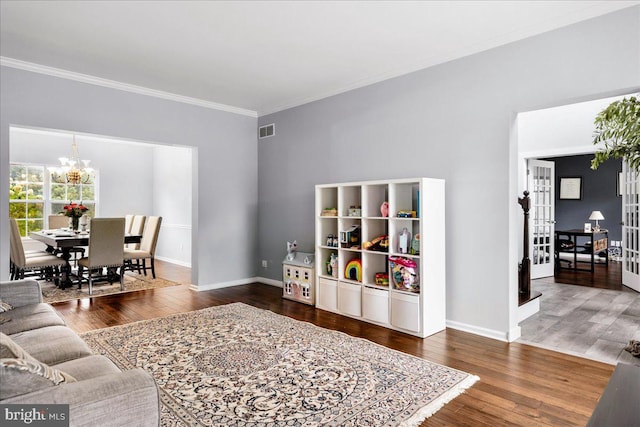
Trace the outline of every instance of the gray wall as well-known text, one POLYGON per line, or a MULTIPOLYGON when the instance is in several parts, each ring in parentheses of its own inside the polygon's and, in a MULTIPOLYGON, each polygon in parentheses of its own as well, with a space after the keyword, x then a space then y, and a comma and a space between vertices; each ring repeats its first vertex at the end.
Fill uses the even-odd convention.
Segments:
POLYGON ((8 237, 8 201, 9 129, 11 125, 64 130, 165 144, 177 144, 194 147, 193 218, 192 262, 194 282, 202 286, 242 280, 255 276, 257 233, 256 205, 257 191, 256 118, 161 99, 6 67, 0 68, 0 183, 0 278, 8 279, 9 246, 8 237))
POLYGON ((608 96, 640 86, 640 7, 635 7, 455 61, 260 118, 258 124, 276 123, 276 136, 258 142, 259 221, 258 258, 274 260, 261 274, 275 280, 281 279, 280 260, 284 256, 286 240, 297 239, 299 249, 306 251, 313 249, 314 221, 314 184, 361 180, 423 176, 446 179, 447 243, 447 324, 502 338, 517 335, 517 229, 518 213, 517 196, 523 191, 517 186, 517 143, 512 134, 517 112, 608 96))
POLYGON ((593 210, 600 210, 606 219, 599 222, 600 227, 608 230, 609 240, 621 240, 622 232, 620 224, 622 217, 622 200, 617 195, 617 186, 618 172, 622 170, 622 162, 618 159, 612 159, 605 162, 595 171, 590 169, 590 163, 593 155, 580 155, 544 159, 555 162, 555 172, 557 184, 556 189, 556 201, 555 208, 556 230, 563 230, 577 228, 582 228, 585 222, 596 223, 587 219, 593 210), (582 177, 583 193, 581 200, 559 200, 559 181, 561 177, 575 177, 576 175, 582 177))

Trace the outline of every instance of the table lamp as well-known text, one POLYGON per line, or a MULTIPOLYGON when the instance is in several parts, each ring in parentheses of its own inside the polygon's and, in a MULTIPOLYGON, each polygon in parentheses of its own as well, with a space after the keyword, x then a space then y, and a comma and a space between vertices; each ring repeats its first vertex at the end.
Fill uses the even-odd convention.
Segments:
POLYGON ((595 220, 596 222, 595 226, 593 230, 595 232, 599 232, 600 230, 599 224, 598 222, 599 220, 603 220, 605 219, 601 211, 592 211, 589 217, 589 220, 595 220))

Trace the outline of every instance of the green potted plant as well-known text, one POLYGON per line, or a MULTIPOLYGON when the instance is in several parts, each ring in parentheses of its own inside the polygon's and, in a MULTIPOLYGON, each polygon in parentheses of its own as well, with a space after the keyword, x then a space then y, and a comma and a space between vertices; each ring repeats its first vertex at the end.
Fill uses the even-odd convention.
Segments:
POLYGON ((595 170, 601 164, 609 158, 620 158, 627 162, 632 169, 640 170, 640 100, 635 95, 612 103, 597 115, 594 122, 596 126, 593 143, 597 145, 604 142, 604 147, 596 152, 591 162, 591 168, 595 170))

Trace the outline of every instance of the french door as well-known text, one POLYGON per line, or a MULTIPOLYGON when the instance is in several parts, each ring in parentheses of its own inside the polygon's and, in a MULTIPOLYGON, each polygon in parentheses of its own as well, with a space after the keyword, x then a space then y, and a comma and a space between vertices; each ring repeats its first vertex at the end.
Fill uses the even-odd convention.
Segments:
POLYGON ((640 292, 640 243, 639 239, 640 223, 639 213, 640 209, 639 193, 640 183, 640 177, 638 171, 629 169, 627 163, 623 161, 623 168, 621 188, 622 198, 622 246, 623 250, 622 267, 622 279, 623 285, 640 292))
POLYGON ((528 186, 531 202, 529 231, 530 229, 529 244, 529 253, 531 261, 531 279, 553 276, 554 270, 555 198, 555 162, 536 160, 528 160, 528 186))

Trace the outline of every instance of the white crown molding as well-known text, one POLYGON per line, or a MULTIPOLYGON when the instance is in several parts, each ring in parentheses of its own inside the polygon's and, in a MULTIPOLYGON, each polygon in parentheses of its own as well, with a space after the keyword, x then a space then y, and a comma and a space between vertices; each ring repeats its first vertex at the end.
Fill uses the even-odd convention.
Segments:
POLYGON ((23 70, 80 82, 134 93, 198 106, 206 108, 228 112, 251 117, 258 117, 257 112, 250 110, 189 97, 124 83, 52 67, 42 65, 6 57, 0 56, 0 65, 23 70))

